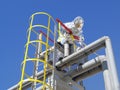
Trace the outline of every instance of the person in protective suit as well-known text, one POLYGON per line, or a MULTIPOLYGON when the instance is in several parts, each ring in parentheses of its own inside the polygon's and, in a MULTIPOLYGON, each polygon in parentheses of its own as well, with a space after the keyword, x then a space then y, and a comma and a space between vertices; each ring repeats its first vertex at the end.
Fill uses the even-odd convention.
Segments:
MULTIPOLYGON (((84 22, 83 18, 81 16, 77 16, 73 21, 64 23, 61 25, 60 30, 59 36, 57 40, 57 41, 61 46, 65 46, 64 45, 66 42, 69 43, 70 47, 73 48, 71 46, 75 43, 77 43, 78 46, 76 50, 74 51, 77 51, 86 46, 84 42, 84 37, 82 27, 83 29, 84 22), (71 33, 74 38, 74 41, 71 37, 71 33), (66 30, 67 29, 69 30, 66 30)), ((80 66, 84 63, 87 62, 88 58, 89 57, 86 57, 81 60, 79 60, 77 64, 79 64, 76 66, 80 66)), ((59 57, 58 61, 62 61, 60 60, 63 59, 64 56, 63 53, 62 53, 58 51, 58 55, 59 57)), ((83 83, 83 81, 80 81, 80 85, 84 86, 82 85, 83 83)), ((57 69, 57 70, 61 71, 60 69, 56 67, 57 69)), ((61 70, 63 71, 67 71, 68 70, 61 70)))
POLYGON ((82 17, 78 16, 74 19, 74 20, 70 22, 64 23, 64 26, 61 25, 60 34, 57 40, 58 43, 62 45, 63 45, 67 42, 70 44, 77 43, 78 47, 76 51, 77 51, 85 46, 84 41, 83 30, 82 30, 84 23, 84 21, 82 17), (72 40, 72 39, 69 32, 67 32, 66 28, 67 28, 71 31, 74 38, 74 40, 72 40))

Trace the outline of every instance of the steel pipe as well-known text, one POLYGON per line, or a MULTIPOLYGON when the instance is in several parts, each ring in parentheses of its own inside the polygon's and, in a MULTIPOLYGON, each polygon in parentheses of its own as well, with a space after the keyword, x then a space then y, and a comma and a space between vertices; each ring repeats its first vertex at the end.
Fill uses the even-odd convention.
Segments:
POLYGON ((77 60, 85 57, 92 53, 93 53, 97 50, 105 46, 105 41, 107 37, 108 36, 105 36, 97 40, 83 48, 76 52, 75 52, 67 57, 56 63, 57 68, 58 67, 62 67, 67 65, 70 64, 76 63, 76 61, 79 61, 77 60))

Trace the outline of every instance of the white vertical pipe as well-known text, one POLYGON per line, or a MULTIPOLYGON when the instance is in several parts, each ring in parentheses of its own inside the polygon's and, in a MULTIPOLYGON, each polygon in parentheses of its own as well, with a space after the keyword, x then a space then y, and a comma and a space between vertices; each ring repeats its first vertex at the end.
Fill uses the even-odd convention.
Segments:
POLYGON ((120 90, 120 88, 118 78, 116 67, 114 59, 114 55, 113 54, 111 42, 109 38, 110 37, 108 37, 105 42, 106 46, 106 55, 108 60, 107 63, 108 61, 108 66, 111 78, 111 80, 113 88, 112 90, 120 90))
MULTIPOLYGON (((34 72, 33 77, 36 81, 37 79, 38 67, 39 61, 34 61, 34 72)), ((38 41, 37 45, 36 58, 39 58, 40 57, 39 54, 41 51, 41 43, 39 42, 38 41)), ((34 82, 32 88, 32 90, 36 90, 36 84, 38 83, 34 82)), ((38 37, 39 41, 40 40, 42 39, 42 35, 41 33, 38 37)))
POLYGON ((112 87, 110 77, 110 73, 108 69, 107 62, 106 60, 103 60, 101 61, 102 65, 103 75, 105 87, 105 90, 113 90, 112 87))
POLYGON ((57 50, 56 49, 56 44, 55 46, 56 42, 57 36, 56 37, 57 31, 58 30, 56 24, 54 27, 54 46, 53 59, 53 64, 52 77, 52 82, 53 90, 56 90, 56 85, 55 72, 55 65, 57 61, 56 58, 56 54, 57 50))
POLYGON ((64 57, 70 56, 69 55, 69 43, 66 42, 64 45, 64 57))

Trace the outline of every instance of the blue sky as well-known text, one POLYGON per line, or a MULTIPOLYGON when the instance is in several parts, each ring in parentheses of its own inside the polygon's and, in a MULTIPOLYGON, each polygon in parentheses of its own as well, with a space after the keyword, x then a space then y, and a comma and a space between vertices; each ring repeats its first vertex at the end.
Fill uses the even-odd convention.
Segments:
MULTIPOLYGON (((83 30, 84 30, 85 42, 88 44, 101 37, 106 35, 110 37, 112 41, 112 43, 115 59, 116 64, 119 78, 120 78, 120 38, 120 24, 119 26, 120 20, 120 1, 118 0, 99 0, 101 1, 93 0, 53 0, 49 1, 45 0, 1 0, 0 3, 0 54, 0 90, 6 90, 10 87, 17 83, 20 79, 21 75, 20 65, 23 60, 24 52, 24 46, 26 42, 26 32, 29 25, 29 18, 32 14, 36 12, 43 11, 47 12, 53 16, 55 18, 59 18, 64 22, 70 21, 74 19, 74 17, 79 16, 79 15, 83 17, 85 21, 85 24, 83 30)), ((85 84, 87 90, 104 90, 104 86, 103 82, 102 73, 95 75, 95 77, 88 78, 85 82, 86 86, 85 84)))

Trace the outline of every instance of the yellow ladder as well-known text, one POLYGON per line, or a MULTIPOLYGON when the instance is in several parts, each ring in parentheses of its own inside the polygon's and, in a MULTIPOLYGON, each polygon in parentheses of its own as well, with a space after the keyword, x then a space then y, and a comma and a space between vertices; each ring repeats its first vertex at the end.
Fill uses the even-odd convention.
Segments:
MULTIPOLYGON (((52 89, 54 88, 47 83, 47 79, 46 75, 47 71, 48 68, 52 70, 53 68, 53 66, 49 64, 47 60, 48 60, 48 54, 49 54, 47 50, 52 46, 54 46, 54 45, 53 41, 52 43, 50 37, 54 39, 52 40, 56 40, 54 38, 54 31, 52 27, 51 29, 51 25, 54 25, 52 26, 53 28, 55 24, 56 26, 56 24, 53 18, 52 17, 52 16, 45 12, 38 12, 34 14, 30 17, 30 25, 27 31, 27 42, 25 46, 24 61, 23 59, 22 66, 22 72, 21 79, 19 83, 19 90, 22 90, 24 80, 27 79, 35 85, 40 84, 42 88, 42 90, 46 90, 46 89, 50 90, 54 90, 52 89), (34 71, 34 76, 32 73, 33 77, 27 73, 27 70, 30 70, 28 69, 26 69, 28 62, 31 62, 33 65, 33 69, 36 70, 38 70, 38 65, 39 67, 40 69, 44 71, 43 79, 42 80, 38 80, 35 74, 36 72, 36 75, 38 71, 34 71), (35 23, 35 18, 36 20, 37 16, 43 16, 47 17, 47 25, 44 25, 40 23, 39 25, 38 22, 35 23), (42 56, 40 56, 43 51, 46 51, 43 56, 43 58, 39 58, 42 56), (30 53, 32 52, 36 52, 36 51, 38 48, 37 44, 38 45, 40 45, 39 48, 39 52, 38 50, 37 53, 30 53), (35 38, 35 37, 40 37, 36 39, 35 38), (34 65, 37 65, 36 68, 34 65), (38 30, 42 30, 42 32, 40 31, 38 30), (40 63, 41 65, 40 67, 39 65, 40 63), (45 33, 46 35, 46 36, 44 35, 45 33), (34 51, 33 49, 34 47, 34 51), (29 55, 30 54, 30 57, 29 55)), ((33 85, 32 90, 35 90, 36 86, 34 86, 33 85)), ((38 19, 37 19, 37 21, 41 21, 38 19)), ((43 17, 42 19, 44 19, 43 17)))

